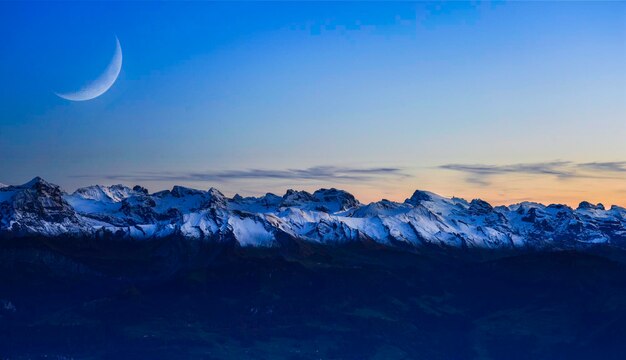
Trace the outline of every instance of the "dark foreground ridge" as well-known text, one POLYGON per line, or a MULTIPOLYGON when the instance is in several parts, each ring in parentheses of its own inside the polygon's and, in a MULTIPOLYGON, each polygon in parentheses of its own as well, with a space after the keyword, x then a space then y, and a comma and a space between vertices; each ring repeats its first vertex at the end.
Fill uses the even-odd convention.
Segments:
POLYGON ((555 359, 623 358, 626 328, 626 265, 618 250, 602 253, 570 251, 517 253, 469 252, 463 250, 412 252, 366 243, 328 246, 303 242, 300 246, 272 248, 243 247, 235 242, 216 244, 190 242, 183 237, 143 241, 46 238, 4 239, 0 253, 0 357, 12 359, 140 359, 321 359, 555 359))

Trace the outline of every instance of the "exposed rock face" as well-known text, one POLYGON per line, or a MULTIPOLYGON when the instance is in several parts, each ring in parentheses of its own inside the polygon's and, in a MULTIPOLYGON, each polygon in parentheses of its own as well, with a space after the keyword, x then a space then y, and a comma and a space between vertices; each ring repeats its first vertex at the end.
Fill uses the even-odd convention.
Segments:
POLYGON ((423 201, 431 201, 432 199, 431 195, 427 192, 419 190, 416 190, 412 196, 408 199, 405 200, 405 203, 415 205, 417 205, 423 201))
POLYGON ((41 178, 37 177, 27 183, 19 186, 10 186, 0 189, 0 231, 10 231, 16 234, 41 233, 47 235, 57 235, 67 232, 74 232, 87 229, 73 208, 64 198, 64 194, 58 186, 48 183, 41 178))
POLYGON ((322 204, 320 208, 325 210, 327 212, 337 212, 346 210, 360 205, 353 195, 345 191, 332 188, 330 189, 322 189, 318 190, 313 193, 313 198, 318 202, 322 204))
POLYGON ((594 205, 584 201, 576 210, 564 205, 545 205, 527 202, 515 205, 494 207, 479 198, 469 201, 457 198, 445 198, 431 192, 417 191, 402 204, 386 200, 364 205, 342 189, 322 189, 312 192, 289 190, 283 197, 269 193, 260 197, 227 197, 214 188, 205 191, 178 186, 152 194, 140 186, 129 188, 122 185, 85 187, 69 195, 38 177, 23 185, 0 188, 0 235, 15 237, 32 235, 51 236, 69 235, 94 236, 113 233, 117 238, 139 239, 175 236, 206 241, 235 241, 244 246, 279 246, 285 238, 314 243, 335 244, 356 241, 370 241, 386 246, 420 247, 426 244, 455 247, 505 249, 528 248, 568 249, 602 245, 626 248, 626 210, 616 205, 607 210, 601 204, 594 205))
POLYGON ((493 212, 493 207, 488 203, 482 200, 478 199, 475 199, 471 201, 469 206, 468 211, 469 212, 475 215, 485 215, 490 213, 493 212))

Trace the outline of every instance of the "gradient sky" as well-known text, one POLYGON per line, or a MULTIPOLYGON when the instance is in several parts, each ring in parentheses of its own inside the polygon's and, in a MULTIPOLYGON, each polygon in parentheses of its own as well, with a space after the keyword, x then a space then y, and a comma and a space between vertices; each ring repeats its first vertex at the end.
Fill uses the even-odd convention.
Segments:
POLYGON ((124 2, 106 3, 4 3, 0 3, 0 157, 0 183, 17 184, 39 175, 69 191, 88 184, 140 183, 155 191, 179 184, 201 188, 216 187, 227 194, 257 195, 269 191, 281 194, 288 188, 311 190, 330 186, 349 190, 363 202, 385 199, 402 200, 419 188, 450 196, 479 197, 498 205, 526 200, 574 205, 583 200, 626 206, 626 2, 358 3, 124 2), (101 97, 85 102, 69 102, 53 93, 75 90, 104 70, 113 53, 117 35, 124 53, 123 71, 114 86, 101 97))

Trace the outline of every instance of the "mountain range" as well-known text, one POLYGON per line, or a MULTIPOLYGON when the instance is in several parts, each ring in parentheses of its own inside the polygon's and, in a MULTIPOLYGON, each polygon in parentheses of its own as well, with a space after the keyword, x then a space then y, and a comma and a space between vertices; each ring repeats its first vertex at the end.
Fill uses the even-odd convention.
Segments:
POLYGON ((615 205, 607 209, 601 204, 582 203, 575 209, 565 205, 546 205, 530 202, 495 207, 480 199, 468 201, 460 198, 446 198, 430 192, 417 190, 403 202, 384 200, 364 205, 348 192, 332 188, 312 192, 289 190, 282 196, 269 193, 259 197, 225 196, 217 189, 199 190, 175 185, 171 190, 152 193, 138 185, 132 188, 122 185, 105 186, 97 185, 81 188, 70 194, 65 192, 58 186, 37 177, 22 185, 0 187, 0 238, 49 237, 75 237, 144 240, 179 237, 193 241, 216 243, 233 242, 243 247, 279 247, 291 241, 328 245, 368 242, 395 248, 416 249, 427 246, 486 249, 584 249, 594 247, 626 248, 626 209, 615 205))

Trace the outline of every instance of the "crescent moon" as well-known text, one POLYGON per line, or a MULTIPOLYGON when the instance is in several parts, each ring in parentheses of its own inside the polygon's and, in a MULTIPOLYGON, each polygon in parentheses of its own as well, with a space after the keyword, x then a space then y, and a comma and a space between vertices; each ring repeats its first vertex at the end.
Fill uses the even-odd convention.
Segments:
POLYGON ((116 47, 115 52, 109 64, 103 73, 97 78, 84 86, 79 91, 68 93, 54 93, 58 96, 64 99, 72 101, 84 101, 93 99, 103 94, 110 89, 117 79, 121 70, 122 64, 122 49, 118 38, 116 36, 116 47))

